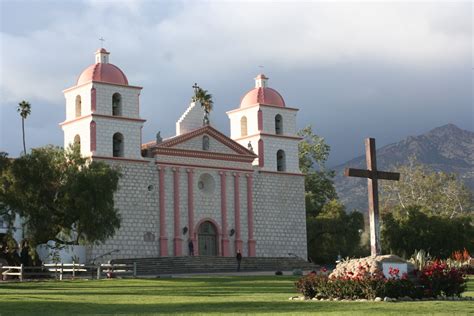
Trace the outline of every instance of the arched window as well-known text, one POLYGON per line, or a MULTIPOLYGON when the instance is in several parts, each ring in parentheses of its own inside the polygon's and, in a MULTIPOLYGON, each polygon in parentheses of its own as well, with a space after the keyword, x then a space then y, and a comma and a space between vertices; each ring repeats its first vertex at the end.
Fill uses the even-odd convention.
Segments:
POLYGON ((279 114, 278 113, 275 117, 275 133, 279 135, 279 134, 283 134, 283 120, 281 115, 279 114))
POLYGON ((81 115, 81 110, 82 106, 81 97, 80 95, 77 95, 75 101, 75 117, 80 117, 81 115))
POLYGON ((285 152, 282 150, 278 150, 277 155, 277 171, 286 171, 286 163, 285 152))
POLYGON ((202 150, 206 150, 205 151, 209 150, 209 138, 206 134, 204 137, 203 135, 202 144, 202 150))
POLYGON ((120 133, 115 133, 113 136, 113 157, 123 157, 124 155, 124 139, 122 134, 120 133))
POLYGON ((241 127, 241 136, 247 136, 248 132, 247 131, 247 120, 246 116, 243 116, 240 121, 241 127))
POLYGON ((118 93, 114 93, 112 97, 112 115, 115 116, 121 116, 122 114, 122 99, 120 94, 118 93))
POLYGON ((75 134, 74 141, 74 145, 78 144, 80 149, 81 141, 80 136, 78 133, 76 136, 75 134))

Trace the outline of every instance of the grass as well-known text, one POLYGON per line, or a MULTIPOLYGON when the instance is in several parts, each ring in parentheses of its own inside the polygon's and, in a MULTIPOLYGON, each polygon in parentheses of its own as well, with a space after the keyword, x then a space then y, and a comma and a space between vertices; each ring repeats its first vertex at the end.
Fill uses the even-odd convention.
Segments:
MULTIPOLYGON (((132 315, 137 314, 160 315, 168 314, 177 315, 183 314, 188 315, 246 314, 251 315, 261 314, 274 315, 399 315, 409 314, 424 315, 473 315, 474 303, 469 301, 400 302, 396 303, 289 301, 290 296, 296 295, 293 284, 296 278, 288 276, 265 276, 257 277, 243 276, 241 277, 203 277, 159 279, 147 279, 51 281, 15 283, 0 283, 0 316, 13 315, 73 315, 82 314, 105 315, 132 315)), ((474 296, 474 279, 471 278, 465 295, 474 296)))

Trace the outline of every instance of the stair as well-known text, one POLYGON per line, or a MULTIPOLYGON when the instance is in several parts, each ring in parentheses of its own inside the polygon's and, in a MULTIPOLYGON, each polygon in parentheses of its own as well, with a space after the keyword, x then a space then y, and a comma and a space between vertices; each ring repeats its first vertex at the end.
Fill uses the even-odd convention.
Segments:
MULTIPOLYGON (((137 263, 137 275, 158 275, 169 274, 192 273, 234 272, 236 271, 237 263, 235 257, 194 256, 196 257, 185 256, 181 257, 163 257, 141 258, 119 259, 115 259, 110 263, 119 264, 130 264, 137 263)), ((301 269, 302 270, 315 270, 317 266, 300 258, 292 257, 243 257, 241 264, 241 271, 269 271, 301 269)))

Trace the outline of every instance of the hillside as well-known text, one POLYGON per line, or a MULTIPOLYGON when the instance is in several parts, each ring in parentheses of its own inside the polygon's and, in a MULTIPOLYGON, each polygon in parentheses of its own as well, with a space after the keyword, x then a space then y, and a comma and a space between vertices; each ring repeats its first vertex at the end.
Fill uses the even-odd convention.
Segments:
MULTIPOLYGON (((416 136, 410 136, 400 142, 387 145, 377 149, 377 165, 380 170, 389 171, 395 171, 394 166, 407 163, 409 157, 415 155, 418 161, 429 166, 436 171, 453 172, 459 174, 464 181, 470 188, 474 190, 474 132, 461 129, 452 123, 436 128, 422 135, 416 136)), ((365 179, 349 178, 343 176, 343 172, 346 167, 359 168, 366 168, 365 156, 360 156, 334 168, 336 171, 335 186, 341 200, 346 206, 348 210, 357 209, 361 211, 367 211, 367 182, 365 179)))

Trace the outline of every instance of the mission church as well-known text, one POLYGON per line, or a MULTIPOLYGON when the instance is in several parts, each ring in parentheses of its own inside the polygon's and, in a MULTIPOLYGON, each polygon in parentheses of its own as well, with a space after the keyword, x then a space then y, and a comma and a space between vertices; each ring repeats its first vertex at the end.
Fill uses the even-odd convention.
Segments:
POLYGON ((131 85, 123 71, 109 62, 109 53, 103 48, 95 52, 95 62, 81 73, 75 85, 63 91, 66 101, 66 120, 60 124, 63 131, 65 148, 74 142, 80 143, 81 154, 93 160, 100 160, 119 167, 122 174, 114 200, 122 219, 121 227, 112 238, 103 244, 91 246, 87 255, 89 259, 111 251, 110 258, 132 258, 188 255, 188 242, 193 241, 195 256, 234 256, 237 250, 250 257, 287 257, 290 253, 307 259, 304 183, 304 175, 300 172, 298 162, 298 144, 301 138, 297 136, 296 117, 298 109, 286 106, 284 99, 278 92, 268 86, 268 78, 260 73, 255 79, 255 87, 245 94, 236 108, 227 112, 230 122, 230 137, 217 130, 209 123, 200 102, 191 102, 176 123, 176 135, 163 139, 158 134, 155 141, 142 143, 142 129, 146 120, 140 117, 140 94, 142 87, 131 85))

